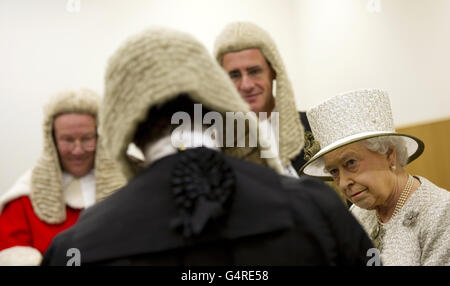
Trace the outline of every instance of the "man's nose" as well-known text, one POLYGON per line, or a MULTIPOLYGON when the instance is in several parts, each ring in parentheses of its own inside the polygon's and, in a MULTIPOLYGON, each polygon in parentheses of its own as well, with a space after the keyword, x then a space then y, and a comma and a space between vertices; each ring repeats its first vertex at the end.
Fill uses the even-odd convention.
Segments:
POLYGON ((240 88, 243 91, 249 91, 254 88, 254 83, 252 79, 246 74, 244 74, 241 81, 240 88))
POLYGON ((72 151, 72 154, 81 154, 85 152, 81 143, 82 142, 78 140, 73 143, 75 144, 72 151))

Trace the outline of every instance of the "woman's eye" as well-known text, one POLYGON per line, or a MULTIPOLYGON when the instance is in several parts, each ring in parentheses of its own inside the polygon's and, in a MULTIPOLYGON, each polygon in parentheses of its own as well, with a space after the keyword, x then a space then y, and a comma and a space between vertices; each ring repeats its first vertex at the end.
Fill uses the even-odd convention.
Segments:
POLYGON ((329 171, 330 175, 335 176, 339 175, 338 174, 338 169, 330 169, 329 171))
POLYGON ((346 167, 349 168, 355 167, 357 165, 357 161, 355 159, 351 159, 346 162, 346 167))

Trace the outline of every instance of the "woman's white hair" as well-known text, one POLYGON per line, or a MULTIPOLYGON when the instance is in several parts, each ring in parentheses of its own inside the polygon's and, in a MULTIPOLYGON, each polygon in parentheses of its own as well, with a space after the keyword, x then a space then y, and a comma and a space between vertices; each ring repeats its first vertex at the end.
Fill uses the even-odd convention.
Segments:
POLYGON ((374 152, 377 152, 383 155, 387 153, 389 149, 394 149, 396 152, 396 158, 398 163, 403 167, 408 163, 408 155, 406 146, 406 142, 404 140, 401 136, 378 136, 380 137, 375 137, 367 139, 361 141, 368 149, 374 152))

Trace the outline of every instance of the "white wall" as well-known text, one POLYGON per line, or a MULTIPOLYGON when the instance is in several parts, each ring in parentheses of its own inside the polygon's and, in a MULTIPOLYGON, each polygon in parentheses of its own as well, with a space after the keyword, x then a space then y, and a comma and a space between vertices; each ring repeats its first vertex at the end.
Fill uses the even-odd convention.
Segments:
POLYGON ((152 25, 168 26, 192 33, 211 51, 216 34, 229 22, 239 20, 248 20, 259 24, 268 30, 281 33, 274 36, 291 62, 297 62, 296 48, 291 43, 296 34, 295 17, 295 1, 291 0, 153 0, 114 1, 108 0, 81 0, 80 11, 71 13, 66 10, 66 3, 70 0, 1 0, 0 8, 0 131, 2 135, 0 154, 0 194, 12 185, 18 176, 33 166, 41 151, 42 145, 42 108, 50 96, 61 89, 87 87, 103 93, 103 76, 108 58, 127 37, 152 25))
POLYGON ((50 95, 62 89, 87 87, 103 93, 103 77, 107 59, 127 37, 152 25, 163 25, 192 33, 211 51, 216 34, 228 23, 237 20, 250 20, 268 30, 278 45, 293 83, 299 109, 305 110, 338 92, 363 87, 378 87, 387 89, 391 95, 396 124, 406 124, 450 116, 450 84, 448 84, 450 60, 450 0, 381 0, 382 13, 369 13, 366 9, 367 0, 139 0, 128 1, 96 0, 81 0, 80 11, 70 13, 66 8, 67 0, 1 0, 0 6, 0 132, 2 136, 0 152, 0 193, 10 187, 19 175, 33 166, 41 151, 42 108, 50 95))
POLYGON ((450 117, 450 0, 381 0, 381 13, 369 13, 366 8, 368 0, 311 0, 297 2, 299 22, 298 31, 300 47, 299 52, 301 58, 298 64, 301 70, 296 85, 298 104, 304 108, 309 108, 337 93, 359 88, 374 87, 386 89, 390 94, 395 122, 397 126, 450 117))

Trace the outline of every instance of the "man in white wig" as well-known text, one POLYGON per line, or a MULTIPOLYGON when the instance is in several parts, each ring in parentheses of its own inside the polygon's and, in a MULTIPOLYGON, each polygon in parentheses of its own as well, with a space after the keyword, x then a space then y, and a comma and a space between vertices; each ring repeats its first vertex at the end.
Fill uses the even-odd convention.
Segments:
POLYGON ((118 167, 110 158, 97 132, 97 115, 101 101, 100 96, 91 90, 84 89, 61 92, 53 96, 44 109, 43 136, 44 140, 43 151, 35 166, 18 180, 15 185, 0 198, 0 265, 39 265, 43 254, 56 234, 72 226, 77 220, 82 210, 89 207, 108 196, 125 183, 125 179, 118 167))
MULTIPOLYGON (((250 111, 247 104, 242 100, 226 74, 198 41, 188 34, 164 28, 153 28, 133 36, 120 47, 110 59, 106 73, 104 103, 101 114, 101 125, 111 150, 130 180, 128 184, 116 193, 84 212, 75 226, 55 238, 44 257, 42 265, 65 265, 67 260, 66 252, 69 247, 80 249, 82 264, 131 265, 326 265, 334 264, 361 265, 366 263, 366 251, 372 247, 369 239, 357 222, 345 208, 331 189, 318 180, 308 178, 296 179, 279 175, 269 166, 279 170, 277 162, 270 158, 260 158, 265 145, 262 138, 253 146, 247 144, 224 147, 217 141, 223 130, 224 138, 231 135, 227 132, 234 126, 225 123, 230 113, 246 113, 250 111), (143 169, 127 156, 126 151, 132 141, 146 154, 143 169), (183 122, 194 118, 194 129, 191 125, 182 132, 188 136, 177 138, 178 120, 173 120, 179 115, 185 115, 183 122), (204 115, 196 126, 194 117, 204 115), (211 126, 211 117, 215 118, 215 124, 211 126), (208 132, 214 127, 217 132, 208 132)), ((248 116, 249 126, 258 122, 256 116, 248 116)), ((245 129, 243 134, 251 137, 255 129, 245 129)))
POLYGON ((318 149, 313 139, 305 112, 298 112, 292 87, 282 59, 275 43, 268 32, 252 23, 246 22, 235 22, 226 26, 215 40, 214 55, 219 63, 229 75, 241 96, 249 105, 252 111, 258 114, 263 126, 271 131, 272 146, 275 153, 279 155, 280 162, 284 169, 284 173, 293 176, 298 176, 298 172, 303 165, 318 149), (266 114, 268 119, 261 117, 262 112, 266 114), (279 115, 277 119, 273 114, 279 115))

